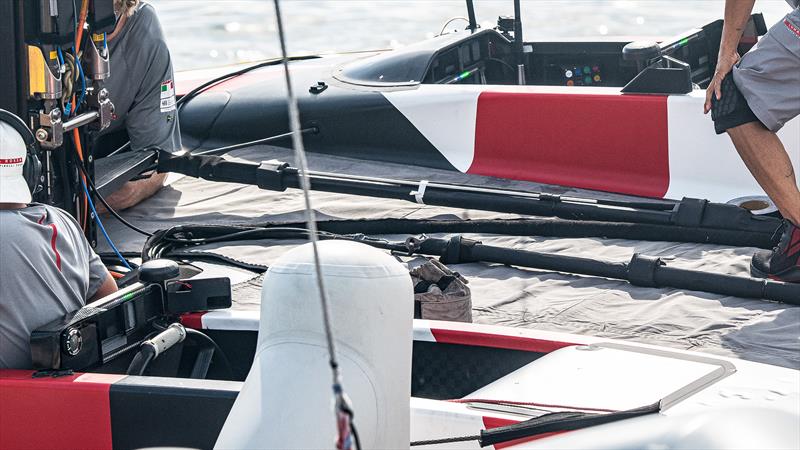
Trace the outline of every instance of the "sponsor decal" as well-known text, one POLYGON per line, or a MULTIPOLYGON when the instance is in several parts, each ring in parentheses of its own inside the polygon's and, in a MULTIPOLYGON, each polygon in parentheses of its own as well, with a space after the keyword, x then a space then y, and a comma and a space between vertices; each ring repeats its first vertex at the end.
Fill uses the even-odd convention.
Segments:
POLYGON ((171 79, 164 82, 160 85, 160 112, 164 113, 167 112, 174 111, 176 108, 176 99, 174 83, 171 79))
POLYGON ((21 157, 17 158, 3 159, 0 159, 0 166, 9 167, 19 165, 23 163, 24 159, 21 157))
POLYGON ((793 32, 796 36, 796 37, 800 38, 800 29, 787 19, 784 19, 784 23, 789 30, 793 32))

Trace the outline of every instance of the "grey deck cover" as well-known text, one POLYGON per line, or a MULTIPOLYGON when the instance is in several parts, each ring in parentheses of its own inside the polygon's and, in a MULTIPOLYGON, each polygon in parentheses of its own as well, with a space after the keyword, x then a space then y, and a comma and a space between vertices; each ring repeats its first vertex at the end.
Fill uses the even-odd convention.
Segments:
MULTIPOLYGON (((800 308, 776 303, 677 290, 634 287, 622 281, 478 263, 451 266, 469 279, 473 297, 473 321, 479 323, 599 336, 704 352, 800 369, 800 308)), ((126 218, 141 227, 151 231, 185 223, 239 224, 303 220, 303 204, 301 191, 271 192, 252 186, 211 182, 184 177, 169 185, 152 198, 123 214, 126 218)), ((755 249, 695 244, 590 238, 575 239, 478 235, 470 235, 488 244, 614 261, 628 261, 634 252, 665 258, 673 266, 749 277, 749 260, 755 249)), ((454 182, 574 195, 614 197, 606 194, 394 164, 369 162, 325 155, 309 154, 310 170, 416 180, 454 182)), ((399 200, 389 200, 314 192, 312 199, 319 220, 369 218, 512 218, 517 216, 479 211, 426 206, 399 200)), ((251 241, 240 244, 208 245, 191 251, 209 251, 242 261, 266 265, 298 243, 266 243, 267 247, 251 241)), ((234 308, 258 309, 260 278, 253 272, 252 280, 234 287, 234 308)), ((130 231, 111 218, 106 218, 106 226, 122 251, 140 252, 144 238, 130 231)), ((253 161, 276 159, 292 163, 291 151, 284 149, 260 146, 234 152, 230 156, 253 161)))

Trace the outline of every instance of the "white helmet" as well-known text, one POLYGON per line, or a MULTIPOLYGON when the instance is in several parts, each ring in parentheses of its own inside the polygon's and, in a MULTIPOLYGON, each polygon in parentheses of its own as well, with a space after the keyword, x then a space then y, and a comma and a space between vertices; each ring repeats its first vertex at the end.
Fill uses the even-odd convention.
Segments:
POLYGON ((26 147, 24 139, 14 127, 0 119, 0 203, 30 203, 32 199, 30 190, 23 173, 23 169, 26 158, 26 147))

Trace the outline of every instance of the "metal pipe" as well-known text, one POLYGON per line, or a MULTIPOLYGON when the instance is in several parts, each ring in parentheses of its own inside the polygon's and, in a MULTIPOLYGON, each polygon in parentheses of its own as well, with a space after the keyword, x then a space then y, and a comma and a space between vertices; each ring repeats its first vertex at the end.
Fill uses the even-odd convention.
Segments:
POLYGON ((66 132, 71 130, 88 124, 101 117, 97 111, 91 111, 77 116, 70 120, 63 122, 63 131, 66 132))

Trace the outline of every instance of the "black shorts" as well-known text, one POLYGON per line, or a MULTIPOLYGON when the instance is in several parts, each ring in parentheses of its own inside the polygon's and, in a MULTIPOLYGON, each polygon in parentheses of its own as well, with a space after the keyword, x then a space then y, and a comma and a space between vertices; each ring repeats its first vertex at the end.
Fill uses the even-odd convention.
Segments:
POLYGON ((721 92, 722 96, 720 100, 716 100, 716 94, 712 95, 712 108, 711 113, 717 135, 725 133, 728 129, 752 122, 760 122, 737 87, 734 81, 732 71, 723 80, 721 86, 721 92))

